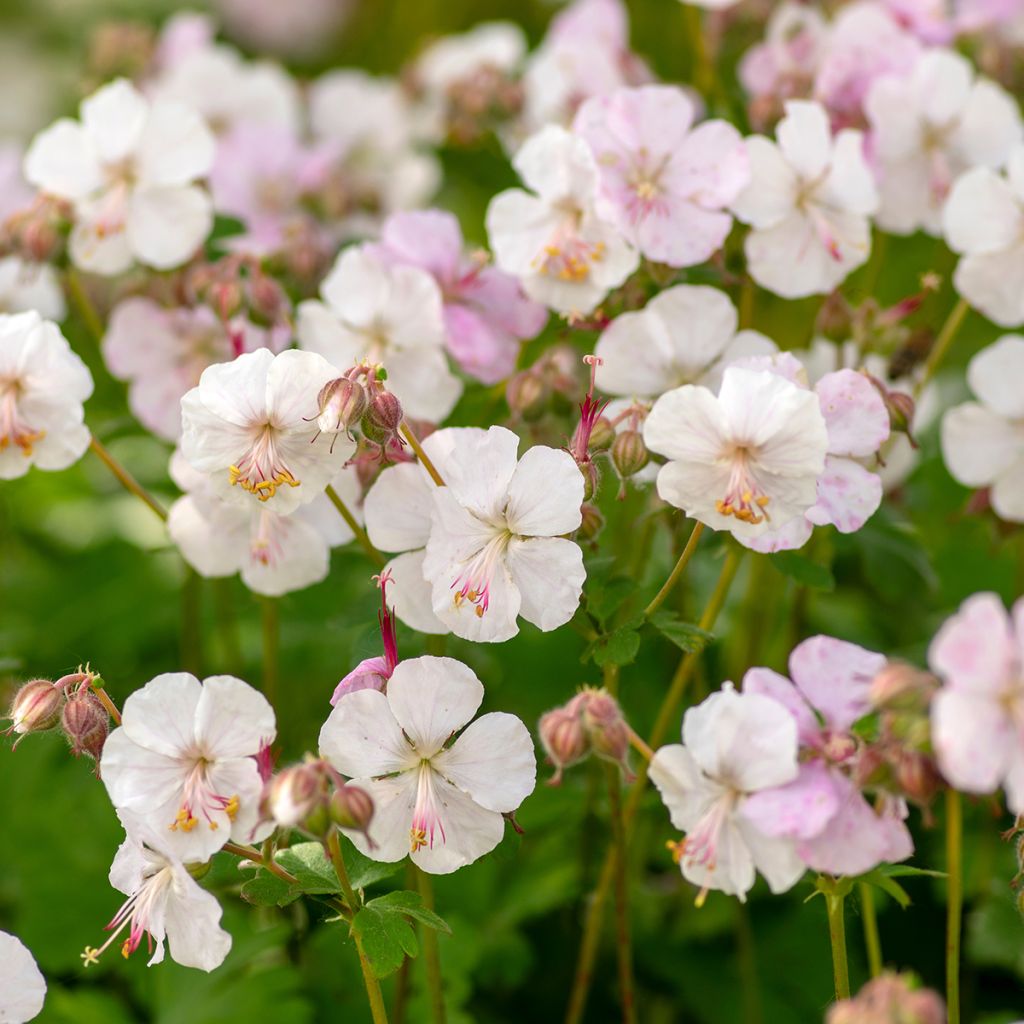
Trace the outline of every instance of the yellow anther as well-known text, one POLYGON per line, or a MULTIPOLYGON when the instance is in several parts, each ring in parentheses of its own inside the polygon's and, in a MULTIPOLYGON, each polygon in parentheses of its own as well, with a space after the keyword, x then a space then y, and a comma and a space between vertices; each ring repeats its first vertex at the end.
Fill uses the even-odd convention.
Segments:
POLYGON ((125 940, 121 947, 121 956, 128 960, 132 951, 131 944, 131 938, 125 940))
POLYGON ((686 844, 686 840, 682 839, 677 841, 670 840, 666 842, 666 847, 670 852, 674 863, 679 864, 685 852, 686 844))
POLYGON ((411 851, 415 852, 423 847, 427 845, 427 841, 426 830, 413 828, 410 831, 410 839, 411 851))
POLYGON ((235 820, 240 806, 240 797, 236 794, 231 797, 225 806, 225 811, 232 822, 235 820))

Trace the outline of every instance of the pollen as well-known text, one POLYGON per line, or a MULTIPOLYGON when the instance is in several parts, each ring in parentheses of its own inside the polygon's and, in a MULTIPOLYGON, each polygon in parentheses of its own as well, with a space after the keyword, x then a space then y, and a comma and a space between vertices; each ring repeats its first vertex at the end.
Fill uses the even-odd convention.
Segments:
POLYGON ((198 823, 198 819, 187 809, 183 807, 178 811, 175 821, 168 827, 172 831, 176 831, 180 828, 181 831, 188 833, 192 831, 198 823))
POLYGON ((246 491, 253 494, 261 501, 267 501, 275 495, 279 487, 286 485, 290 487, 296 487, 300 486, 301 481, 295 478, 289 470, 281 470, 269 479, 251 480, 239 466, 233 465, 229 467, 229 481, 232 486, 239 485, 246 491))
POLYGON ((428 845, 427 835, 425 829, 414 827, 410 829, 410 842, 411 852, 415 852, 428 845))

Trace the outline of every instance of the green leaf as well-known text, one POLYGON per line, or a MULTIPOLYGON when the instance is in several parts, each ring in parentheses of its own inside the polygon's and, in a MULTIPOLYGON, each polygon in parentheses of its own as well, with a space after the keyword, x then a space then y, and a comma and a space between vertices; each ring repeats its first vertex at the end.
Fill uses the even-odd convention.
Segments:
POLYGON ((880 866, 877 870, 889 877, 906 877, 923 876, 935 878, 947 878, 948 876, 946 872, 936 870, 919 868, 911 865, 895 864, 897 865, 886 865, 880 866))
POLYGON ((597 666, 615 665, 622 666, 630 664, 635 658, 639 650, 640 644, 640 635, 636 630, 628 628, 621 628, 610 634, 599 638, 594 644, 592 650, 593 660, 597 666))
POLYGON ((300 896, 302 891, 299 887, 290 885, 269 872, 262 869, 242 886, 241 895, 244 900, 254 906, 284 906, 292 902, 300 896))
POLYGON ((834 590, 835 582, 831 569, 793 551, 782 551, 767 556, 770 563, 778 572, 800 584, 816 590, 829 591, 834 590))
POLYGON ((683 651, 689 653, 698 653, 707 647, 714 639, 714 635, 691 623, 685 622, 674 612, 667 610, 658 610, 648 620, 653 627, 683 651))
POLYGON ((382 862, 373 860, 360 852, 345 836, 341 834, 340 838, 343 857, 352 887, 356 890, 363 889, 373 884, 396 874, 402 869, 402 862, 382 862))
POLYGON ((596 583, 589 588, 586 594, 587 611, 601 626, 605 626, 626 600, 636 592, 636 584, 632 579, 622 576, 616 576, 605 581, 596 583))
POLYGON ((277 852, 275 858, 277 863, 296 877, 299 890, 304 893, 315 894, 334 894, 340 892, 341 888, 335 872, 320 843, 316 842, 305 842, 277 852))
POLYGON ((451 929, 445 921, 433 911, 423 905, 420 895, 414 891, 398 890, 386 894, 368 902, 367 906, 400 913, 416 920, 427 927, 451 935, 451 929))
POLYGON ((418 941, 410 924, 400 913, 387 909, 382 910, 368 904, 355 915, 352 926, 361 943, 374 975, 379 978, 386 977, 400 967, 406 955, 414 958, 418 953, 418 941))
POLYGON ((880 869, 877 868, 859 877, 859 881, 872 885, 881 890, 891 897, 905 910, 911 903, 911 898, 904 888, 880 869))

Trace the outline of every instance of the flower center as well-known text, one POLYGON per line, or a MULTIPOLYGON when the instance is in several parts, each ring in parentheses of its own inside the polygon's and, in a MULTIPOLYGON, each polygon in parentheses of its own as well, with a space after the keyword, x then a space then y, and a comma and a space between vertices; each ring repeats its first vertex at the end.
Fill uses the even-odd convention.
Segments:
POLYGON ((580 282, 588 278, 592 264, 599 262, 605 257, 605 244, 601 242, 591 243, 581 238, 578 233, 580 214, 578 210, 570 210, 566 215, 541 251, 532 261, 532 265, 541 275, 555 277, 563 281, 580 282))
POLYGON ((745 446, 741 445, 735 448, 731 458, 731 470, 724 497, 715 503, 717 511, 724 516, 733 516, 741 521, 752 524, 758 524, 770 518, 766 509, 771 500, 759 483, 751 467, 751 450, 745 446))
POLYGON ((476 606, 475 613, 481 619, 489 608, 489 590, 495 571, 501 562, 512 535, 507 527, 496 528, 493 536, 470 558, 465 562, 451 585, 455 605, 459 608, 465 600, 476 606))
POLYGON ((3 451, 12 444, 20 448, 25 457, 31 456, 34 444, 45 437, 45 431, 36 431, 23 417, 19 409, 19 399, 22 389, 18 378, 0 378, 0 451, 3 451))
POLYGON ((145 879, 139 889, 128 898, 105 928, 112 933, 100 948, 87 947, 81 955, 85 968, 97 964, 101 955, 110 947, 127 928, 128 934, 121 944, 121 955, 127 959, 141 944, 143 937, 147 936, 147 947, 152 953, 153 943, 150 927, 155 905, 164 897, 164 890, 173 884, 173 875, 170 867, 163 867, 145 879))
POLYGON ((433 848, 435 837, 439 832, 441 844, 445 842, 446 838, 438 804, 434 771, 429 760, 423 759, 418 770, 417 794, 410 831, 410 848, 413 853, 424 847, 433 848))
POLYGON ((214 815, 226 814, 230 821, 234 821, 240 806, 240 800, 237 794, 227 797, 220 795, 213 790, 208 777, 208 768, 210 763, 204 756, 197 756, 182 788, 182 800, 175 819, 168 827, 172 831, 191 832, 199 822, 201 818, 205 819, 211 831, 216 831, 220 826, 214 815))
MULTIPOLYGON (((738 790, 728 786, 714 801, 690 832, 680 841, 667 844, 676 863, 681 863, 688 867, 701 866, 711 872, 715 870, 717 863, 717 851, 720 844, 722 831, 730 819, 741 794, 738 790)), ((697 906, 702 905, 707 895, 708 887, 704 886, 697 898, 697 906)))
POLYGON ((229 470, 230 485, 239 485, 246 491, 253 494, 261 501, 266 501, 273 497, 280 486, 298 487, 301 482, 292 474, 285 461, 277 438, 278 430, 268 423, 261 428, 249 450, 229 470))

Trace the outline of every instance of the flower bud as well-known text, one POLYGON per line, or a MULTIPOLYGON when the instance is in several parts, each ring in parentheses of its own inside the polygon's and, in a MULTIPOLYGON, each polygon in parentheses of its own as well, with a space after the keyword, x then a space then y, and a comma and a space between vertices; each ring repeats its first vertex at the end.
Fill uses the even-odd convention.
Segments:
POLYGON ((584 502, 589 502, 595 497, 600 479, 600 474, 597 465, 588 457, 583 461, 576 461, 584 480, 584 502))
POLYGON ((301 828, 314 834, 326 834, 325 810, 331 778, 323 761, 305 761, 288 767, 273 777, 265 789, 261 809, 264 817, 272 820, 284 828, 301 828))
POLYGON ((364 789, 350 784, 346 784, 338 787, 332 795, 329 804, 329 813, 331 821, 340 828, 359 831, 367 835, 374 812, 374 804, 372 799, 364 789))
POLYGON ((525 420, 532 421, 543 415, 548 403, 548 389, 543 379, 531 370, 525 370, 511 376, 506 386, 506 400, 511 412, 525 420))
POLYGON ((67 699, 61 714, 61 727, 70 744, 74 756, 85 754, 98 762, 109 731, 109 715, 99 700, 89 691, 82 691, 67 699))
POLYGON ((827 1014, 827 1024, 945 1024, 946 1014, 943 999, 934 991, 917 987, 916 980, 911 976, 886 972, 866 983, 855 997, 842 1000, 833 1005, 827 1014))
POLYGON ((601 690, 589 691, 589 698, 583 706, 582 721, 594 752, 600 757, 621 765, 628 771, 626 764, 630 743, 629 728, 624 719, 617 701, 607 691, 601 690))
POLYGON ((578 536, 582 539, 593 541, 598 537, 606 522, 603 515, 597 506, 591 503, 586 503, 581 506, 581 514, 582 518, 581 525, 578 530, 578 536))
POLYGON ((837 732, 827 734, 823 748, 824 757, 833 764, 842 764, 849 761, 857 752, 858 746, 856 738, 848 733, 837 732))
POLYGON ((896 779, 903 793, 911 800, 920 805, 925 806, 931 803, 940 788, 942 781, 934 761, 930 756, 916 751, 902 751, 896 766, 896 779))
POLYGON ((877 708, 890 710, 925 711, 938 685, 934 676, 913 666, 897 662, 889 662, 872 681, 869 691, 869 698, 872 705, 877 708))
POLYGON ((347 432, 361 419, 369 404, 364 386, 358 381, 354 381, 345 377, 340 377, 325 384, 318 396, 319 414, 317 420, 318 428, 325 433, 347 432))
POLYGON ((252 313, 269 322, 276 322, 288 305, 288 299, 281 285, 267 274, 258 273, 249 279, 248 293, 249 307, 252 313))
POLYGON ((64 701, 64 691, 56 684, 48 680, 36 679, 22 685, 16 693, 7 716, 13 723, 8 731, 21 735, 49 730, 55 727, 59 722, 64 701))
POLYGON ((552 786, 560 784, 564 769, 584 759, 590 753, 590 742, 581 720, 578 710, 572 707, 571 701, 569 706, 554 709, 546 713, 541 717, 538 728, 540 739, 549 759, 556 769, 555 775, 547 783, 552 786))
POLYGON ((384 445, 396 437, 403 415, 401 404, 395 395, 387 391, 380 391, 373 397, 361 422, 363 432, 368 440, 384 445))
POLYGON ((609 419, 602 415, 595 420, 590 434, 589 447, 591 451, 603 451, 612 446, 616 438, 615 429, 609 419))
POLYGON ((817 332, 831 340, 841 342, 850 337, 853 323, 853 311, 847 301, 839 291, 834 291, 825 298, 816 319, 817 332))
POLYGON ((611 461, 621 479, 628 479, 645 467, 649 461, 650 456, 640 432, 636 430, 625 430, 616 436, 611 447, 611 461))

